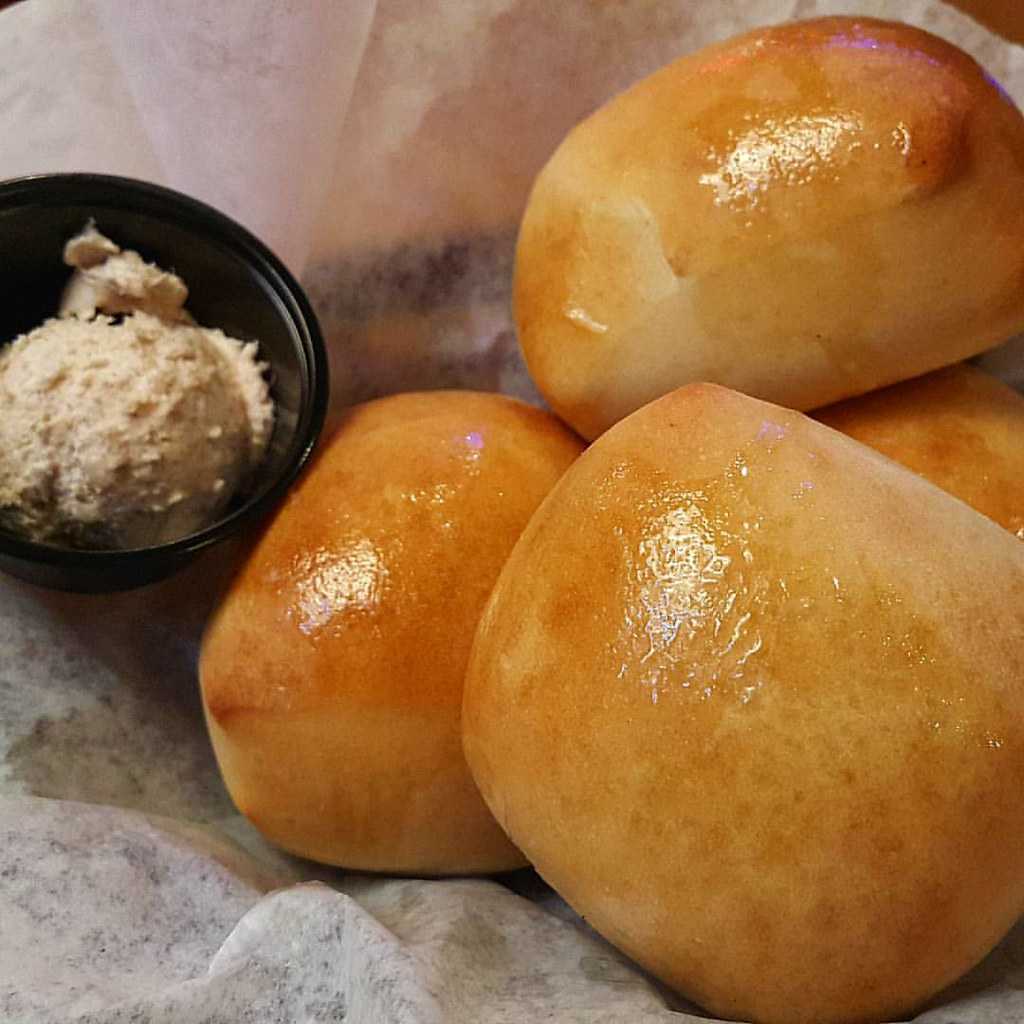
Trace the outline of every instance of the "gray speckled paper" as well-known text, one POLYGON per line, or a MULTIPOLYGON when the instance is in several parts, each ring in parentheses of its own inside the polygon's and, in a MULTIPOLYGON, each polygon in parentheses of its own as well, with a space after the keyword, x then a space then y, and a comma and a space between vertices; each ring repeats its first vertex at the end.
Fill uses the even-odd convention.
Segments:
POLYGON ((260 896, 245 857, 159 825, 135 811, 37 798, 0 799, 0 962, 4 987, 0 989, 0 1020, 34 1019, 57 1009, 69 1018, 152 993, 156 978, 168 985, 202 975, 227 934, 260 896))
POLYGON ((311 882, 271 891, 281 881, 213 832, 116 808, 39 798, 0 798, 0 1020, 35 1022, 343 1021, 353 1024, 467 1024, 544 1019, 595 1022, 666 1020, 671 1015, 655 991, 609 947, 497 884, 479 880, 447 882, 338 878, 337 889, 311 882))
MULTIPOLYGON (((335 876, 333 888, 319 883, 292 884, 297 867, 269 870, 212 830, 125 810, 61 800, 15 797, 0 800, 0 1019, 28 1024, 123 1024, 331 1021, 365 1024, 502 1024, 548 1020, 564 1024, 684 1024, 697 1018, 670 1010, 657 990, 608 945, 585 931, 563 905, 538 905, 495 883, 481 880, 429 881, 335 876)), ((932 1024, 1018 1020, 1024 1007, 1024 929, 946 996, 945 1006, 919 1018, 932 1024)))
POLYGON ((204 729, 195 678, 195 661, 201 627, 233 551, 208 557, 172 581, 134 593, 104 596, 59 594, 0 577, 0 793, 37 795, 112 804, 195 821, 212 821, 234 812, 220 782, 204 729))
MULTIPOLYGON (((328 1021, 356 1024, 640 1024, 694 1019, 592 932, 530 872, 495 882, 352 878, 271 851, 234 811, 220 781, 203 726, 194 667, 202 626, 240 550, 208 554, 177 578, 135 593, 100 597, 52 594, 0 577, 0 1020, 23 1024, 209 1024, 328 1021)), ((451 385, 500 390, 538 401, 516 347, 508 306, 516 224, 533 174, 571 124, 628 82, 685 50, 754 25, 791 16, 845 12, 905 18, 965 44, 1023 101, 1023 53, 933 0, 570 0, 556 5, 542 0, 381 0, 345 126, 321 133, 341 136, 332 180, 284 197, 328 194, 319 217, 275 206, 280 196, 252 195, 253 223, 306 225, 314 236, 287 238, 289 254, 313 251, 304 279, 326 330, 333 370, 332 410, 381 393, 451 385)), ((6 117, 0 175, 83 167, 160 177, 154 137, 178 153, 166 123, 148 141, 129 136, 141 119, 133 96, 153 99, 146 116, 160 118, 158 82, 133 91, 116 75, 132 54, 130 35, 105 38, 103 24, 119 17, 113 0, 33 0, 0 14, 0 117, 6 117)), ((1024 925, 918 1020, 932 1024, 1009 1024, 1024 1020, 1024 925)), ((1024 387, 1024 344, 1016 342, 984 359, 991 370, 1024 387)), ((320 0, 281 0, 284 22, 324 13, 320 0)), ((283 71, 257 53, 253 72, 269 75, 283 71)), ((312 144, 305 170, 332 163, 312 144)), ((237 213, 247 206, 242 192, 231 195, 237 213)))

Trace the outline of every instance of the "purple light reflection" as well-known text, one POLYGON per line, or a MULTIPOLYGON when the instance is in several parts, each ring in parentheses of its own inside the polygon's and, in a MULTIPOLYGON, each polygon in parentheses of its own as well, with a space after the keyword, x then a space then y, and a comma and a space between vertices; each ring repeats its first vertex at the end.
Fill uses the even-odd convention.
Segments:
POLYGON ((838 33, 828 38, 828 46, 877 51, 888 51, 910 56, 936 66, 940 64, 938 60, 919 50, 909 49, 905 46, 895 42, 883 41, 873 36, 856 34, 838 33))
POLYGON ((984 74, 986 80, 997 92, 1005 102, 1016 109, 1016 103, 999 81, 990 73, 986 71, 984 74))

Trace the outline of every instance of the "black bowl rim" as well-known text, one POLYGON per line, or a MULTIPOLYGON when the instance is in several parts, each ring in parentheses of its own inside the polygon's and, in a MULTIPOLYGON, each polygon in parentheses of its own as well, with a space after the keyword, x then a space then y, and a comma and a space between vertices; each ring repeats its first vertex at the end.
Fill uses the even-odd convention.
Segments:
POLYGON ((88 172, 36 173, 0 181, 0 208, 23 193, 26 200, 58 206, 61 198, 78 203, 101 202, 135 209, 158 219, 173 211, 184 216, 175 223, 201 235, 211 237, 225 245, 258 272, 286 308, 299 337, 310 397, 300 411, 290 457, 280 475, 264 490, 206 528, 174 541, 149 547, 108 550, 78 549, 42 544, 0 530, 0 554, 26 562, 49 565, 72 572, 104 569, 125 572, 145 562, 183 562, 227 538, 270 509, 282 498, 311 457, 324 425, 329 397, 329 369, 328 358, 319 322, 301 285, 269 247, 231 217, 192 196, 158 184, 128 177, 88 172), (37 198, 34 193, 45 186, 54 192, 37 198), (135 202, 124 203, 126 195, 135 202))

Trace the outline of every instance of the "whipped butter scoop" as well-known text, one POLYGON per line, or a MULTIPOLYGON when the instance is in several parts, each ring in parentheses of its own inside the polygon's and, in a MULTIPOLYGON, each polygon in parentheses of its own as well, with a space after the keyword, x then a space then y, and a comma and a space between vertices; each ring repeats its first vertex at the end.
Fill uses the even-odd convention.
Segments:
POLYGON ((196 325, 184 306, 189 291, 181 279, 106 238, 91 223, 65 245, 64 262, 75 268, 57 315, 0 350, 0 525, 36 541, 82 548, 129 549, 173 541, 205 527, 218 518, 264 456, 275 418, 256 344, 231 338, 219 330, 196 325))

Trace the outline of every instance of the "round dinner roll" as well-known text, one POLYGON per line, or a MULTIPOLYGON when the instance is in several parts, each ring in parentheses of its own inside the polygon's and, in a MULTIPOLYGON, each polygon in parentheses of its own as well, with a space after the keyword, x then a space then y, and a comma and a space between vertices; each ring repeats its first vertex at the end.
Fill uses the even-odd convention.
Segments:
POLYGON ((501 871, 524 865, 524 859, 493 820, 475 788, 461 751, 460 718, 463 679, 477 620, 505 559, 537 505, 581 450, 582 444, 551 415, 504 396, 466 392, 437 392, 393 396, 356 407, 348 414, 260 538, 207 627, 199 660, 202 695, 212 742, 227 788, 240 811, 271 841, 299 856, 356 869, 426 875, 501 871))
POLYGON ((548 496, 514 548, 482 616, 466 679, 463 725, 467 761, 492 812, 545 879, 608 940, 717 1016, 766 1024, 845 1024, 900 1019, 984 957, 1024 909, 1024 545, 1001 527, 884 456, 804 416, 713 385, 680 388, 623 421, 592 445, 548 496))
POLYGON ((516 260, 515 307, 520 343, 531 374, 553 409, 588 439, 654 398, 688 382, 712 381, 796 409, 811 409, 967 358, 1024 328, 1024 120, 1012 102, 970 57, 937 37, 909 26, 862 18, 838 17, 761 29, 679 59, 614 99, 570 132, 536 180, 522 223, 516 260))
POLYGON ((814 417, 890 457, 964 501, 1024 540, 1024 395, 974 366, 961 364, 817 411, 814 417))

